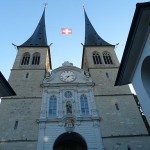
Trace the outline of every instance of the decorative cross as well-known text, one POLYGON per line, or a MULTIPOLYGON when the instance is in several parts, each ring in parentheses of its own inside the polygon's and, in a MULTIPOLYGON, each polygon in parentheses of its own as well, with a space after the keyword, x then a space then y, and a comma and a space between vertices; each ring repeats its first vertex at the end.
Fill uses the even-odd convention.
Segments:
POLYGON ((44 4, 44 8, 46 8, 48 4, 49 3, 44 3, 43 6, 44 4))

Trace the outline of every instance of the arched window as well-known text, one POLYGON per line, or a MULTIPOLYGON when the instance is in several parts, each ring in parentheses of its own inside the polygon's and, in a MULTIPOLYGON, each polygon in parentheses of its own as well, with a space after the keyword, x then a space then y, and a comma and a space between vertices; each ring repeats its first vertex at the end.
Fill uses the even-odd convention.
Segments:
POLYGON ((93 58, 94 64, 102 64, 102 62, 100 56, 98 52, 93 52, 93 58))
POLYGON ((55 95, 53 95, 50 97, 49 104, 49 116, 56 116, 57 106, 57 99, 55 95))
POLYGON ((22 58, 21 65, 28 65, 29 63, 30 58, 30 54, 27 52, 23 54, 22 58))
POLYGON ((81 114, 84 115, 88 115, 89 113, 88 101, 86 95, 81 95, 80 98, 81 110, 81 114))
POLYGON ((103 52, 103 57, 105 64, 113 64, 110 54, 107 52, 103 52))
POLYGON ((33 54, 32 61, 32 65, 39 65, 40 61, 40 53, 37 52, 33 54))

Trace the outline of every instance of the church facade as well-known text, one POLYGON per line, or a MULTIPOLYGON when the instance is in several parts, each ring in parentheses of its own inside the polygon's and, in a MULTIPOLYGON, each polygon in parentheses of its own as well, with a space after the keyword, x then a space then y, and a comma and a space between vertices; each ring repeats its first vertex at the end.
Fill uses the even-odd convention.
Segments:
POLYGON ((118 60, 114 50, 116 45, 112 45, 101 38, 97 33, 84 10, 85 18, 85 42, 83 46, 82 64, 81 68, 75 67, 72 63, 67 61, 63 63, 61 67, 52 70, 50 48, 47 43, 45 24, 45 9, 44 11, 38 25, 33 34, 28 40, 18 47, 18 51, 9 79, 9 83, 13 88, 17 95, 18 96, 4 97, 0 106, 0 150, 84 150, 149 150, 150 137, 133 95, 128 86, 116 87, 114 85, 119 66, 118 60))

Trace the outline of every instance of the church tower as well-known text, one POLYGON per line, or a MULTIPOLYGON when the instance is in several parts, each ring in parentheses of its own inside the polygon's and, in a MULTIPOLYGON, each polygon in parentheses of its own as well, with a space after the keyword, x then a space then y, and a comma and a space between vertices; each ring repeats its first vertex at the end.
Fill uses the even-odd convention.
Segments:
POLYGON ((42 15, 42 16, 34 32, 30 38, 20 46, 17 46, 18 52, 9 78, 9 82, 16 92, 18 96, 32 96, 36 97, 41 96, 42 91, 40 85, 42 81, 45 76, 45 74, 48 70, 52 69, 51 65, 50 52, 49 45, 48 47, 45 25, 45 8, 42 15))
POLYGON ((134 98, 130 91, 129 86, 116 87, 114 86, 119 66, 119 62, 116 55, 115 50, 115 46, 107 42, 100 37, 97 33, 90 21, 84 9, 85 21, 85 42, 83 46, 82 69, 89 71, 91 77, 94 83, 94 95, 96 102, 97 111, 101 119, 100 124, 101 133, 104 146, 104 148, 109 150, 114 149, 119 149, 123 150, 125 149, 129 150, 133 149, 137 149, 140 147, 147 150, 146 143, 145 138, 148 132, 143 121, 134 98), (145 136, 140 135, 145 135, 145 136))
POLYGON ((47 71, 51 69, 50 49, 47 43, 47 40, 45 24, 45 8, 42 15, 42 16, 35 30, 30 38, 20 46, 17 46, 17 53, 11 73, 9 78, 9 82, 12 87, 18 96, 3 98, 0 107, 0 150, 25 150, 29 149, 35 150, 37 145, 38 133, 38 125, 37 120, 40 115, 40 111, 42 95, 42 89, 41 85, 47 71))

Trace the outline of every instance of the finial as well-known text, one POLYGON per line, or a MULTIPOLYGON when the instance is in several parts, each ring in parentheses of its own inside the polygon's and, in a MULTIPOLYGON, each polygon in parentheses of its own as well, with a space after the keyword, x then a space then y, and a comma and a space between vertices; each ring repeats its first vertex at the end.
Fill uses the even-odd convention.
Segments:
POLYGON ((43 6, 44 4, 44 8, 46 8, 48 4, 49 3, 44 3, 43 6))
POLYGON ((84 10, 85 10, 85 7, 84 2, 82 5, 84 10))

